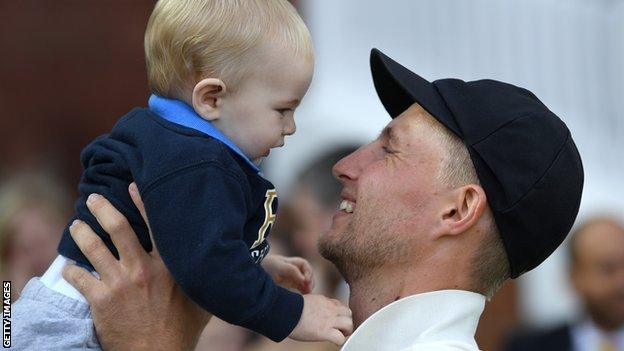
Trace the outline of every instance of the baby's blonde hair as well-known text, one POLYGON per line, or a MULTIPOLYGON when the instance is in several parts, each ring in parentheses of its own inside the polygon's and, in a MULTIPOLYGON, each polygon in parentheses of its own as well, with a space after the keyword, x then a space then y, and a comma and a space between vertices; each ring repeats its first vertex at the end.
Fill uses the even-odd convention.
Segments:
POLYGON ((149 86, 154 93, 167 97, 181 98, 190 92, 196 82, 205 77, 210 76, 222 79, 229 88, 235 86, 248 71, 255 49, 263 42, 272 41, 292 50, 283 55, 303 55, 307 58, 312 57, 313 49, 309 31, 294 7, 286 0, 158 0, 148 22, 144 42, 149 86))

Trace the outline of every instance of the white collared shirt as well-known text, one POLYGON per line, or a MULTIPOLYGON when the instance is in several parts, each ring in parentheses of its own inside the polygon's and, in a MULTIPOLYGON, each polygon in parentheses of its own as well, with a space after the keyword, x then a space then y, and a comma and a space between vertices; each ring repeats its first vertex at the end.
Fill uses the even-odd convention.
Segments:
POLYGON ((410 296, 391 303, 370 316, 352 335, 345 344, 341 351, 456 351, 461 350, 472 351, 479 350, 474 338, 479 319, 485 305, 485 296, 476 293, 460 290, 442 290, 410 296))

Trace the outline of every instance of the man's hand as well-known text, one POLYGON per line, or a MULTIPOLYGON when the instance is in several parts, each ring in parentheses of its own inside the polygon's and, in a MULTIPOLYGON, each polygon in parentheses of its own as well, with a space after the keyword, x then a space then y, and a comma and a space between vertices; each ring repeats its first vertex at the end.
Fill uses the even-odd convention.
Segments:
POLYGON ((262 262, 263 269, 272 277, 276 284, 284 287, 297 289, 303 294, 309 294, 314 287, 313 272, 311 267, 308 261, 299 257, 287 257, 279 255, 268 255, 262 262))
POLYGON ((299 322, 295 328, 289 336, 292 339, 300 341, 330 341, 337 345, 343 345, 347 337, 352 333, 353 329, 352 314, 350 309, 343 305, 340 301, 320 295, 304 295, 304 305, 302 314, 299 322))
MULTIPOLYGON (((152 237, 152 252, 147 253, 140 244, 133 230, 124 216, 113 207, 110 202, 98 195, 91 195, 87 201, 87 206, 102 227, 110 236, 119 253, 120 259, 116 259, 101 240, 85 222, 75 221, 69 229, 72 237, 100 275, 100 281, 87 271, 74 265, 69 265, 64 268, 63 275, 66 280, 84 295, 90 304, 95 327, 101 345, 106 351, 123 350, 193 350, 201 333, 211 316, 185 296, 166 268, 157 250, 152 237)), ((147 224, 147 219, 144 207, 136 186, 133 182, 129 188, 130 195, 147 224)))

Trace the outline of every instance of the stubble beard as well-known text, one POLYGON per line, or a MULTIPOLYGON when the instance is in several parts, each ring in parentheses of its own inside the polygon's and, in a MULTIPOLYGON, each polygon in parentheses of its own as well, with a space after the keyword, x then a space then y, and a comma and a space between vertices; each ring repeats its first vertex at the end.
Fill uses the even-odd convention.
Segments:
POLYGON ((328 238, 321 237, 318 244, 319 250, 322 256, 334 264, 341 275, 348 283, 357 279, 362 275, 361 271, 363 267, 357 263, 360 259, 360 252, 365 251, 365 248, 360 248, 356 242, 357 238, 352 227, 352 223, 349 223, 347 229, 341 233, 336 234, 332 237, 328 238))
POLYGON ((382 211, 377 211, 369 213, 360 207, 360 211, 354 214, 346 229, 341 233, 337 233, 327 238, 321 237, 318 244, 321 255, 333 263, 343 277, 349 284, 369 275, 373 271, 385 265, 391 265, 403 262, 409 259, 410 255, 409 249, 410 245, 393 232, 393 227, 397 222, 397 218, 392 218, 382 211))

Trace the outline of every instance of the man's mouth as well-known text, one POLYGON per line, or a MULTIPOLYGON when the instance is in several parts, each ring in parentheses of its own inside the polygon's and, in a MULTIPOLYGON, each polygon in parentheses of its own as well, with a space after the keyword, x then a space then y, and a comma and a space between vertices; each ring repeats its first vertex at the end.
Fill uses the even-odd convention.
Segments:
POLYGON ((348 213, 353 213, 354 209, 355 203, 348 200, 344 200, 340 203, 339 210, 344 211, 348 213))

